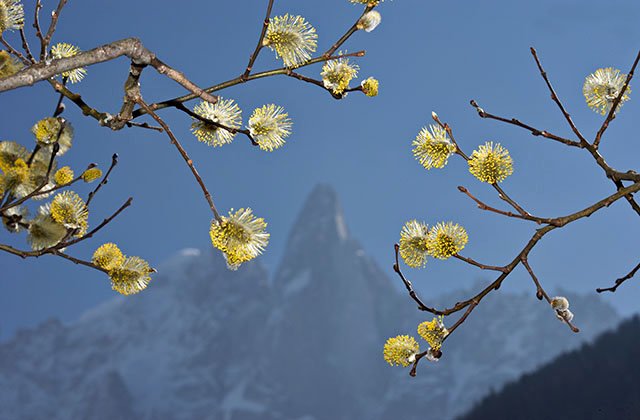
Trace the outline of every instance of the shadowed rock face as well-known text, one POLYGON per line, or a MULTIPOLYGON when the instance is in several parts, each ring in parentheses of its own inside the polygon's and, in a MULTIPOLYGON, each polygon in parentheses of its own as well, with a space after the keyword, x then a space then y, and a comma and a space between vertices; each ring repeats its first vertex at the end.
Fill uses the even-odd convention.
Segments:
MULTIPOLYGON (((388 336, 413 332, 423 317, 350 236, 335 191, 325 185, 314 188, 290 234, 287 249, 272 282, 259 262, 244 265, 236 272, 228 271, 222 258, 213 251, 185 250, 164 265, 148 290, 138 295, 106 302, 68 326, 52 320, 32 330, 19 333, 14 339, 0 346, 0 418, 41 419, 111 418, 126 419, 389 419, 451 418, 467 409, 482 396, 566 350, 573 348, 618 321, 614 311, 595 297, 569 296, 584 333, 572 335, 532 296, 499 294, 487 298, 461 330, 448 340, 443 359, 437 364, 421 364, 418 378, 409 378, 407 370, 388 367, 382 359, 382 346, 388 336)), ((467 291, 443 297, 434 304, 450 304, 471 293, 467 291)))

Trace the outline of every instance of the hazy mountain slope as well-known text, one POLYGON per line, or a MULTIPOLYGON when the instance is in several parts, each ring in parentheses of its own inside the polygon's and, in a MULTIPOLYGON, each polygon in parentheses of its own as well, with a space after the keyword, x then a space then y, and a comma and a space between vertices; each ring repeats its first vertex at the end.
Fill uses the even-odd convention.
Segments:
POLYGON ((525 375, 517 381, 508 385, 500 392, 485 399, 461 420, 484 420, 499 418, 526 419, 605 419, 634 420, 640 418, 640 381, 640 320, 637 316, 624 322, 614 331, 601 334, 593 344, 589 344, 559 357, 533 373, 525 375))
MULTIPOLYGON (((336 194, 330 187, 320 186, 312 192, 291 232, 285 254, 272 282, 259 262, 246 265, 236 272, 227 271, 223 259, 215 251, 186 250, 164 265, 147 291, 127 299, 119 297, 98 307, 68 326, 51 320, 0 345, 0 418, 18 419, 305 419, 420 419, 429 418, 450 419, 496 388, 614 325, 619 319, 611 307, 594 297, 569 296, 583 334, 570 334, 534 296, 500 293, 486 299, 463 328, 448 340, 443 359, 437 364, 421 364, 418 378, 409 378, 407 370, 387 366, 382 358, 382 347, 387 337, 401 333, 415 334, 416 324, 425 318, 384 273, 349 234, 336 194)), ((471 290, 443 297, 436 305, 450 304, 470 294, 471 290)))

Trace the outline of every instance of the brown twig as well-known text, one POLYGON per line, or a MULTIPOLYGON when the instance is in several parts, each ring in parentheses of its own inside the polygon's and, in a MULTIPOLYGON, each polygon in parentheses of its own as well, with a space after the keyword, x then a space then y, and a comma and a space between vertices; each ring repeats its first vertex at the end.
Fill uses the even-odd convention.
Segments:
POLYGON ((443 342, 463 323, 465 322, 467 318, 471 313, 477 306, 479 302, 474 300, 472 300, 464 314, 448 329, 449 333, 448 335, 443 338, 443 342))
POLYGON ((20 35, 22 43, 22 47, 30 63, 35 63, 36 61, 32 53, 28 42, 26 36, 24 29, 22 26, 19 30, 20 35))
POLYGON ((53 247, 54 249, 59 250, 70 246, 83 241, 92 237, 113 220, 121 213, 132 204, 133 198, 129 197, 112 215, 104 219, 100 224, 90 231, 84 235, 78 238, 69 241, 65 241, 53 247))
POLYGON ((331 89, 327 88, 322 81, 305 76, 290 69, 286 74, 288 76, 304 82, 309 83, 315 85, 328 92, 333 98, 338 99, 343 99, 345 95, 343 94, 338 94, 334 93, 331 89))
POLYGON ((177 138, 173 133, 168 125, 151 109, 149 105, 144 102, 139 96, 138 98, 135 98, 136 102, 162 127, 174 146, 178 149, 179 153, 187 164, 195 178, 201 188, 213 214, 216 220, 222 221, 220 214, 218 212, 211 195, 189 156, 177 138))
MULTIPOLYGON (((493 183, 492 186, 498 193, 499 198, 511 205, 523 218, 529 220, 534 217, 521 207, 516 201, 509 197, 505 191, 496 183, 493 183)), ((456 153, 466 161, 470 160, 469 156, 462 150, 455 138, 451 127, 446 123, 442 122, 436 113, 432 113, 432 118, 441 128, 445 130, 450 139, 456 148, 456 153)))
POLYGON ((503 272, 503 274, 507 270, 505 266, 496 266, 486 265, 478 262, 470 258, 462 256, 463 255, 458 254, 454 254, 453 257, 454 257, 469 264, 477 267, 483 270, 489 270, 503 272))
POLYGON ((61 12, 68 0, 60 0, 56 9, 52 12, 50 24, 47 32, 43 39, 41 37, 41 61, 46 57, 46 52, 56 28, 61 12))
MULTIPOLYGON (((291 69, 287 67, 283 67, 275 69, 252 74, 245 79, 240 76, 204 89, 207 92, 211 93, 232 87, 245 82, 278 75, 286 75, 291 69)), ((149 105, 153 110, 157 110, 172 107, 176 107, 177 104, 189 101, 198 97, 192 94, 186 95, 155 103, 149 105)), ((361 57, 365 55, 365 51, 361 50, 353 53, 344 54, 340 54, 336 56, 326 57, 321 56, 313 58, 297 67, 298 69, 315 64, 344 57, 361 57)), ((133 118, 136 118, 147 113, 142 109, 138 109, 133 112, 133 118)))
POLYGON ((198 120, 222 129, 232 134, 240 133, 246 136, 251 142, 253 146, 258 146, 258 143, 253 137, 248 129, 234 128, 226 126, 218 122, 211 120, 200 115, 194 112, 188 108, 182 103, 177 103, 174 107, 178 110, 185 113, 191 117, 198 120))
POLYGON ((634 72, 640 60, 640 51, 639 51, 627 76, 625 82, 618 95, 614 101, 610 110, 600 129, 598 131, 595 138, 592 146, 596 149, 598 148, 601 141, 603 135, 607 129, 611 121, 616 118, 616 113, 618 106, 621 102, 622 98, 627 90, 630 82, 634 76, 634 72))
POLYGON ((362 14, 354 24, 348 29, 346 33, 337 40, 322 56, 327 58, 331 56, 358 30, 358 23, 362 17, 367 13, 372 10, 377 6, 374 5, 368 5, 364 10, 362 14))
POLYGON ((105 185, 109 182, 109 177, 111 173, 115 167, 118 163, 118 154, 113 154, 112 157, 111 163, 107 171, 103 176, 101 180, 95 188, 94 190, 89 193, 86 204, 88 208, 90 204, 99 190, 105 185))
POLYGON ((398 274, 402 281, 410 296, 418 305, 418 309, 425 311, 430 312, 436 315, 441 315, 436 309, 426 306, 421 300, 413 288, 412 283, 405 277, 400 268, 399 261, 399 245, 395 243, 394 247, 395 253, 395 262, 393 266, 394 271, 398 274))
MULTIPOLYGON (((541 300, 544 298, 551 306, 551 299, 546 292, 542 287, 537 277, 533 271, 529 263, 526 255, 521 258, 522 263, 530 275, 536 286, 536 295, 539 300, 541 300)), ((580 332, 579 328, 572 324, 572 323, 565 315, 560 313, 559 311, 555 311, 557 316, 561 317, 562 319, 574 333, 580 332)))
POLYGON ((508 203, 515 209, 525 218, 533 218, 533 216, 521 207, 517 202, 507 195, 507 193, 496 183, 492 184, 492 186, 498 193, 499 198, 508 203))
POLYGON ((515 118, 510 119, 494 115, 487 112, 478 105, 476 101, 472 99, 470 103, 476 110, 481 118, 492 119, 523 128, 526 130, 530 131, 533 136, 541 136, 562 143, 566 145, 581 148, 585 147, 580 142, 564 138, 551 133, 545 130, 540 130, 526 124, 515 118))
MULTIPOLYGON (((3 212, 20 204, 30 198, 40 195, 40 191, 49 183, 50 176, 56 156, 59 150, 60 146, 58 142, 55 142, 52 147, 52 152, 49 161, 46 173, 44 177, 42 182, 29 194, 13 203, 10 198, 0 209, 0 212, 3 212)), ((31 166, 31 162, 39 149, 38 144, 34 149, 34 151, 26 163, 31 166)), ((63 119, 58 134, 58 138, 59 138, 66 125, 63 119)))
POLYGON ((161 128, 163 127, 149 125, 147 122, 141 123, 134 122, 130 121, 129 121, 127 122, 126 123, 127 127, 135 127, 152 130, 160 132, 161 132, 165 131, 161 128))
MULTIPOLYGON (((97 227, 81 237, 71 240, 66 240, 75 233, 74 229, 68 231, 67 236, 57 244, 41 250, 33 251, 23 251, 4 244, 0 244, 0 250, 7 252, 25 259, 31 257, 38 257, 49 254, 60 256, 74 262, 94 268, 93 264, 71 257, 63 252, 63 249, 93 237, 98 232, 113 220, 133 202, 131 196, 119 209, 110 216, 102 221, 97 227)), ((100 271, 105 271, 104 269, 100 269, 100 271)))
MULTIPOLYGON (((607 207, 628 194, 640 190, 640 181, 601 200, 594 204, 581 210, 563 217, 552 219, 555 224, 549 224, 537 230, 528 242, 509 264, 496 271, 502 271, 497 279, 473 296, 463 302, 458 302, 452 307, 440 310, 426 306, 414 291, 411 283, 402 273, 399 267, 399 245, 394 246, 396 260, 393 269, 401 278, 412 299, 418 303, 418 309, 437 315, 447 316, 466 309, 465 313, 450 330, 449 335, 465 321, 473 309, 491 292, 499 289, 504 281, 519 264, 523 264, 531 276, 536 286, 538 298, 545 298, 550 304, 551 300, 543 289, 528 262, 528 256, 531 251, 547 233, 583 218, 588 217, 603 208, 607 207)), ((578 328, 573 325, 566 317, 556 311, 574 332, 579 332, 578 328)), ((423 352, 416 356, 416 361, 412 370, 414 375, 417 362, 427 354, 423 352)), ((468 262, 476 266, 482 265, 468 262)), ((459 258, 466 261, 465 258, 459 258)), ((492 267, 496 269, 501 267, 492 267)))
POLYGON ((249 62, 244 72, 241 77, 244 81, 249 76, 252 70, 254 64, 259 54, 263 47, 263 43, 270 21, 271 14, 274 2, 274 0, 269 0, 267 7, 266 16, 263 22, 263 26, 261 32, 257 45, 254 51, 250 57, 249 62))
POLYGON ((45 48, 43 47, 44 43, 44 36, 42 32, 39 17, 40 11, 42 7, 42 3, 41 0, 37 0, 34 12, 34 20, 33 27, 36 31, 36 35, 40 41, 41 46, 40 61, 44 60, 46 57, 45 48))
POLYGON ((573 131, 580 141, 580 143, 584 145, 589 144, 585 138, 575 124, 556 93, 538 57, 536 50, 531 46, 530 51, 535 60, 537 66, 541 75, 545 82, 551 95, 551 99, 555 102, 573 131))
POLYGON ((31 63, 27 58, 16 49, 7 41, 3 38, 2 34, 0 32, 0 43, 2 43, 9 52, 10 53, 22 61, 25 65, 30 65, 31 63))
MULTIPOLYGON (((82 179, 81 175, 72 180, 68 183, 61 185, 57 185, 46 190, 37 189, 25 196, 20 199, 10 203, 0 208, 0 213, 4 212, 14 207, 18 206, 22 204, 28 200, 36 197, 49 194, 63 188, 65 188, 77 182, 82 179)), ((88 169, 93 167, 96 165, 91 164, 88 169)), ((45 187, 48 184, 44 184, 45 187)))
POLYGON ((55 250, 50 253, 52 254, 61 257, 70 261, 77 265, 83 265, 103 272, 108 274, 108 270, 98 266, 91 262, 76 258, 58 250, 55 250))
MULTIPOLYGON (((55 118, 56 117, 57 117, 64 112, 64 108, 63 101, 65 97, 63 93, 60 93, 52 116, 55 118)), ((68 80, 68 78, 63 76, 62 81, 62 85, 65 86, 68 80)))
MULTIPOLYGON (((443 344, 449 336, 463 323, 464 323, 473 310, 477 307, 478 303, 479 302, 473 301, 467 308, 463 315, 448 329, 448 333, 442 340, 443 344)), ((423 352, 416 355, 415 360, 409 373, 410 376, 415 377, 417 373, 417 367, 421 359, 425 357, 428 354, 429 350, 423 352)), ((437 350, 435 356, 439 358, 443 355, 441 350, 437 350)))
POLYGON ((612 292, 616 292, 617 288, 626 281, 634 277, 636 273, 640 270, 640 263, 638 263, 629 273, 622 277, 615 280, 615 284, 613 286, 606 288, 598 288, 595 290, 599 293, 601 293, 607 291, 612 292))
POLYGON ((504 211, 490 206, 486 204, 471 194, 466 188, 462 186, 458 186, 458 190, 466 195, 474 201, 481 210, 489 211, 509 217, 532 221, 536 222, 537 224, 541 224, 545 223, 549 224, 553 224, 553 220, 549 218, 543 218, 530 215, 523 215, 519 213, 515 213, 508 211, 504 211))
MULTIPOLYGON (((587 142, 576 142, 572 140, 562 138, 558 136, 552 135, 548 132, 539 130, 522 123, 516 119, 508 119, 490 114, 485 111, 472 99, 471 104, 477 111, 480 117, 485 118, 492 119, 524 128, 532 132, 533 135, 542 135, 568 145, 586 149, 590 153, 597 163, 604 171, 607 177, 611 179, 619 190, 625 187, 620 180, 630 180, 635 182, 639 179, 633 171, 630 171, 625 173, 617 171, 610 167, 595 147, 587 142)), ((634 200, 633 196, 630 195, 625 197, 635 212, 640 216, 640 205, 634 200)), ((545 72, 544 77, 548 82, 548 79, 545 72)), ((538 65, 540 62, 535 55, 538 65)))

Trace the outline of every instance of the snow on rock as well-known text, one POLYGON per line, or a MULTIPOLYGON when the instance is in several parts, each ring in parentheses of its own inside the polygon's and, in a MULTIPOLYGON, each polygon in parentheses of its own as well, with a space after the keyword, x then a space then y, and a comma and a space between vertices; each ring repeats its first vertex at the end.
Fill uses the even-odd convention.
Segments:
MULTIPOLYGON (((496 294, 486 298, 460 330, 448 340, 442 360, 438 364, 421 363, 418 378, 410 378, 406 369, 388 367, 381 356, 386 337, 412 333, 424 317, 349 234, 335 191, 324 185, 313 190, 290 234, 285 256, 272 281, 259 262, 244 265, 236 272, 229 272, 222 257, 214 251, 183 250, 160 267, 147 291, 127 298, 118 297, 89 311, 68 326, 53 319, 0 345, 0 419, 227 419, 304 420, 453 418, 491 390, 593 337, 597 333, 616 324, 618 318, 613 310, 596 297, 568 296, 580 320, 581 334, 571 334, 534 296, 496 294)), ((445 296, 433 304, 446 307, 471 293, 467 291, 445 296)))

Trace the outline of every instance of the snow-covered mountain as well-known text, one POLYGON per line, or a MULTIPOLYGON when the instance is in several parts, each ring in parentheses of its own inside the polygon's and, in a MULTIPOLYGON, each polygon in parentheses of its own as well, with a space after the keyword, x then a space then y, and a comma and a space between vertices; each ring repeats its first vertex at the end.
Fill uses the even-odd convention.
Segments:
MULTIPOLYGON (((588 339, 617 323, 618 317, 614 310, 596 297, 569 296, 583 332, 571 335, 533 296, 501 293, 488 297, 463 327, 448 341, 443 359, 437 364, 421 363, 418 378, 409 378, 407 370, 388 367, 382 359, 382 347, 387 336, 413 332, 422 315, 349 234, 335 191, 322 185, 312 192, 292 230, 284 258, 272 280, 258 262, 246 265, 236 272, 228 271, 222 258, 213 251, 185 250, 163 266, 148 290, 130 298, 117 298, 96 308, 68 326, 51 320, 0 345, 0 419, 299 419, 449 419, 471 407, 481 396, 588 339)), ((440 298, 436 304, 450 304, 471 293, 467 291, 440 298)))

